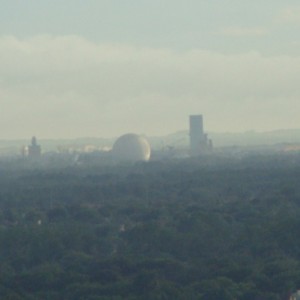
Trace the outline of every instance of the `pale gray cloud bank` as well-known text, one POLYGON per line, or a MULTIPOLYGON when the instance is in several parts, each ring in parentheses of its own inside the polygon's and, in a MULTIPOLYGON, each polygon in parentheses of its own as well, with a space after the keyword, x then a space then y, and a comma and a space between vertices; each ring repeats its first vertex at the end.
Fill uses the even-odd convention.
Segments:
POLYGON ((287 7, 283 8, 279 16, 278 20, 283 22, 290 23, 296 23, 300 24, 300 6, 299 4, 297 5, 288 5, 287 7))
POLYGON ((261 27, 225 27, 227 28, 223 28, 220 30, 220 34, 227 36, 240 37, 262 37, 266 36, 269 32, 268 29, 261 27))
POLYGON ((165 48, 136 47, 124 44, 109 44, 92 42, 76 35, 64 36, 41 35, 29 38, 19 39, 13 36, 1 36, 0 41, 0 96, 1 102, 0 137, 5 138, 27 137, 33 134, 46 138, 89 136, 114 136, 127 132, 134 132, 157 135, 187 128, 187 116, 191 113, 203 113, 206 118, 206 128, 210 131, 272 130, 278 128, 299 128, 300 91, 299 87, 300 67, 300 58, 280 55, 265 57, 256 52, 227 55, 215 52, 196 49, 177 51, 165 48))

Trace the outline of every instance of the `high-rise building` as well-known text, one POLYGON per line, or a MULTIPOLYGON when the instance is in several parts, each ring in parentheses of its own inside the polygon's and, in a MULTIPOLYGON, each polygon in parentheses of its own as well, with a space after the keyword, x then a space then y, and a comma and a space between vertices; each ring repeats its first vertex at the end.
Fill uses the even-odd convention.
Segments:
POLYGON ((212 150, 212 141, 208 139, 207 134, 204 133, 203 124, 203 116, 201 115, 190 115, 189 119, 190 125, 189 129, 190 139, 190 155, 193 156, 197 156, 208 152, 212 150))
POLYGON ((33 136, 31 140, 31 145, 28 146, 28 157, 34 159, 39 158, 41 155, 41 149, 40 145, 37 144, 37 141, 35 136, 33 136))

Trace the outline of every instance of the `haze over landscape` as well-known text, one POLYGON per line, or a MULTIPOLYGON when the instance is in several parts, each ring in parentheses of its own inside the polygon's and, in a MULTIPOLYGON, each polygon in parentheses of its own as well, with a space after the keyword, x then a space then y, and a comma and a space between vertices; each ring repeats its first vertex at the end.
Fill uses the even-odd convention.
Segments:
POLYGON ((165 0, 161 1, 55 0, 23 1, 2 1, 0 9, 0 299, 29 300, 159 300, 163 299, 182 300, 300 300, 300 154, 299 82, 300 66, 300 3, 292 0, 241 1, 237 0, 165 0))
POLYGON ((202 113, 206 118, 205 125, 207 130, 216 132, 267 131, 279 129, 300 128, 299 107, 299 97, 300 43, 298 37, 300 26, 300 4, 295 1, 242 1, 233 0, 221 1, 140 1, 36 1, 24 2, 13 0, 1 4, 0 17, 0 71, 1 123, 0 138, 5 139, 26 138, 34 134, 42 138, 73 138, 83 136, 106 137, 117 136, 125 132, 136 132, 151 135, 162 135, 187 128, 187 118, 189 114, 202 113))

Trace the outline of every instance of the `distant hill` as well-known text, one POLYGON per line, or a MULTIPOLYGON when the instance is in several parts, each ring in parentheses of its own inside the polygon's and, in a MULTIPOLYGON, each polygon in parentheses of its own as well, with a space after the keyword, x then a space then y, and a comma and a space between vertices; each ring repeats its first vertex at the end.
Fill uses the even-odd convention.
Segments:
MULTIPOLYGON (((214 132, 208 132, 208 137, 212 140, 215 147, 238 146, 245 146, 268 145, 287 143, 296 144, 300 143, 300 129, 289 129, 285 130, 278 130, 265 132, 261 132, 251 131, 235 133, 229 132, 220 133, 214 132)), ((179 131, 162 137, 151 137, 149 138, 154 147, 172 146, 175 147, 187 147, 189 144, 189 134, 187 130, 183 131, 179 131)))
POLYGON ((228 146, 232 145, 243 146, 266 145, 278 144, 283 143, 289 143, 294 144, 300 143, 300 129, 289 129, 285 130, 280 130, 264 132, 259 132, 251 131, 240 133, 209 133, 210 137, 213 139, 215 146, 228 146))
MULTIPOLYGON (((287 144, 300 144, 300 129, 288 129, 284 130, 279 130, 264 132, 249 131, 236 133, 228 132, 219 133, 217 132, 208 132, 208 136, 213 142, 214 147, 242 146, 241 147, 264 145, 287 144)), ((111 147, 116 139, 116 137, 110 138, 82 137, 84 138, 70 139, 38 139, 38 143, 41 145, 43 152, 54 151, 65 149, 80 149, 83 147, 91 145, 98 149, 106 147, 111 147)), ((188 130, 183 130, 163 136, 148 136, 148 137, 153 149, 161 150, 169 147, 172 148, 187 148, 189 145, 189 134, 188 130)), ((29 145, 30 140, 18 139, 20 140, 0 140, 0 154, 5 155, 20 155, 22 147, 29 145)))

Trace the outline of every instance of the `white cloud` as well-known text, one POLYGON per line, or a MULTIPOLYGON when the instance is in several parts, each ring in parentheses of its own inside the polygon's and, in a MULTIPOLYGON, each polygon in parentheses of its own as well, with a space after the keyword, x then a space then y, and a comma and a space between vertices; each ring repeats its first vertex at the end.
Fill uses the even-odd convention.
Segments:
POLYGON ((283 127, 300 127, 299 118, 294 112, 300 109, 300 92, 298 86, 300 74, 300 58, 284 56, 274 57, 264 57, 255 52, 237 55, 226 55, 197 49, 185 52, 176 52, 166 49, 139 48, 126 45, 95 44, 76 36, 41 36, 33 38, 20 40, 14 37, 0 37, 0 96, 2 116, 0 120, 0 137, 26 137, 35 134, 42 137, 111 136, 130 131, 149 134, 163 134, 187 127, 187 116, 191 113, 203 113, 206 118, 207 130, 224 130, 269 129, 283 127))
POLYGON ((283 22, 290 23, 300 23, 300 6, 289 6, 285 8, 284 8, 281 12, 279 16, 279 20, 283 22))
POLYGON ((269 33, 267 29, 262 27, 228 27, 221 29, 219 33, 222 35, 226 36, 237 37, 259 37, 268 35, 268 33, 269 33))

